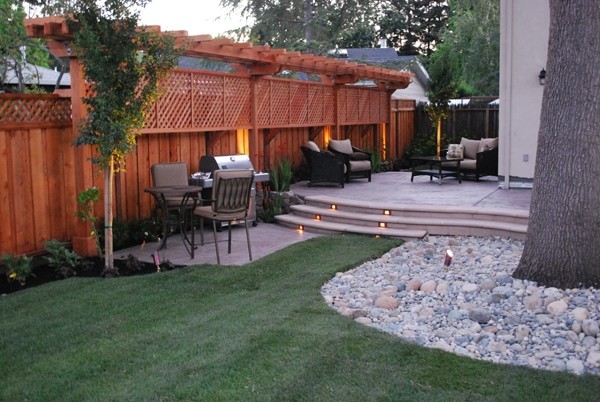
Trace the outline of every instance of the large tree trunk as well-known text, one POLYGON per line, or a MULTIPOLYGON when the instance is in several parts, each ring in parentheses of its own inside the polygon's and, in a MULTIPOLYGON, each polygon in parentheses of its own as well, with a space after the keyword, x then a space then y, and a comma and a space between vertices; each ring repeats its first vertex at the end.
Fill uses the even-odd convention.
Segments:
POLYGON ((547 69, 547 79, 544 91, 528 232, 522 259, 514 274, 516 278, 530 279, 544 285, 565 288, 585 286, 600 286, 600 74, 600 8, 597 0, 550 0, 550 30, 547 69))

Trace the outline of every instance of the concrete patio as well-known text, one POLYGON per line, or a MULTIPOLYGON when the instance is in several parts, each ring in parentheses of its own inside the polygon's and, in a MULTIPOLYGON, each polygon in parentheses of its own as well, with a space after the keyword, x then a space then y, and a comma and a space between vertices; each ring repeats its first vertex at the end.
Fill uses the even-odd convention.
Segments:
MULTIPOLYGON (((344 188, 330 187, 309 187, 305 181, 291 185, 291 190, 301 197, 316 195, 324 195, 361 201, 366 203, 375 201, 414 205, 426 204, 445 206, 466 206, 529 211, 531 195, 531 189, 514 189, 504 190, 499 188, 497 178, 485 177, 478 182, 464 180, 460 183, 454 179, 444 179, 441 185, 435 179, 431 181, 425 176, 415 177, 414 182, 410 181, 411 172, 387 172, 373 175, 370 183, 365 180, 356 180, 346 184, 344 188)), ((319 236, 320 235, 291 229, 275 224, 260 223, 250 229, 253 259, 256 260, 299 241, 319 236)), ((197 246, 195 258, 191 259, 177 234, 169 237, 166 248, 159 252, 162 261, 167 260, 177 265, 217 264, 212 231, 207 225, 205 229, 205 245, 201 247, 198 231, 196 242, 197 246)), ((245 233, 242 224, 232 227, 232 253, 227 255, 227 230, 218 233, 219 247, 222 265, 242 265, 249 262, 245 233)), ((157 243, 149 243, 143 247, 135 247, 115 252, 115 259, 126 258, 130 253, 143 261, 152 262, 152 254, 157 248, 157 243)))

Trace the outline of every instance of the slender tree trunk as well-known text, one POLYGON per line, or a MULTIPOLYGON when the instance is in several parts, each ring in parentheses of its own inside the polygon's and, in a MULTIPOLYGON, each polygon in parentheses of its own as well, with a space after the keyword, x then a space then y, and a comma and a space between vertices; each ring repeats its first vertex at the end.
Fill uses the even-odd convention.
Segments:
POLYGON ((600 103, 598 99, 600 92, 600 75, 597 68, 600 63, 600 8, 597 0, 580 0, 576 1, 550 0, 550 30, 546 84, 544 91, 528 232, 522 259, 513 276, 537 281, 543 285, 567 288, 586 286, 600 286, 600 103))
POLYGON ((116 275, 117 273, 114 266, 113 245, 113 231, 112 227, 113 221, 113 189, 114 167, 114 157, 110 158, 109 166, 104 169, 104 181, 105 189, 104 194, 105 216, 105 226, 104 230, 105 240, 105 271, 106 275, 111 276, 116 275))

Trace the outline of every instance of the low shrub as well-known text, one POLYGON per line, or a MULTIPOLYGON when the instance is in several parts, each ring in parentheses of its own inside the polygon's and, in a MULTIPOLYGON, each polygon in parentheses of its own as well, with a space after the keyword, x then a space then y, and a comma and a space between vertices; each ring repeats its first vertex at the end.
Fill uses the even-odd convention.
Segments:
POLYGON ((44 243, 45 247, 45 251, 50 255, 44 257, 50 267, 54 268, 55 272, 61 277, 65 278, 77 275, 77 270, 81 264, 81 257, 74 252, 69 250, 64 243, 54 239, 44 243))

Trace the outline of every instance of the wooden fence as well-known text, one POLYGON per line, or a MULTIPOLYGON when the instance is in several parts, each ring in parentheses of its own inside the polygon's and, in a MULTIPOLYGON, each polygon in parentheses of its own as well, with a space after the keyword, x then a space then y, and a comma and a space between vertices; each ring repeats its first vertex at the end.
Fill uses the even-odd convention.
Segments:
MULTIPOLYGON (((465 105, 451 106, 448 111, 447 117, 442 123, 442 133, 451 143, 460 142, 461 137, 477 139, 482 138, 494 138, 499 136, 499 105, 494 105, 475 103, 471 105, 465 105)), ((415 113, 415 135, 425 135, 436 132, 429 120, 425 105, 421 103, 416 108, 415 113)))
MULTIPOLYGON (((82 223, 75 218, 77 189, 82 188, 81 175, 90 178, 86 182, 103 189, 102 174, 86 159, 93 154, 91 148, 84 149, 84 164, 76 154, 83 151, 72 146, 73 136, 70 99, 51 95, 0 95, 0 214, 3 218, 0 227, 0 253, 29 254, 41 251, 45 240, 72 241, 82 223)), ((128 220, 150 217, 154 207, 151 198, 143 189, 151 186, 150 165, 160 162, 182 161, 187 163, 191 172, 198 171, 200 155, 248 153, 248 126, 236 118, 241 127, 235 129, 215 120, 202 96, 194 96, 188 116, 182 111, 187 108, 165 110, 164 100, 157 105, 157 113, 138 138, 137 148, 127 157, 125 169, 117 173, 115 187, 115 212, 118 219, 128 220), (183 116, 195 121, 200 117, 210 128, 190 130, 183 116), (159 121, 165 121, 164 113, 175 128, 159 128, 159 121)), ((368 120, 369 113, 383 103, 381 97, 372 97, 370 93, 351 89, 342 94, 346 120, 339 130, 339 138, 348 138, 358 147, 379 151, 385 159, 392 160, 401 157, 416 133, 433 133, 423 110, 410 100, 393 100, 390 104, 389 124, 351 124, 352 116, 350 105, 354 103, 368 120)), ((328 96, 325 89, 319 90, 312 84, 303 87, 291 86, 284 90, 291 95, 292 88, 299 92, 293 99, 304 98, 304 103, 299 101, 290 108, 304 104, 312 105, 303 112, 293 111, 276 121, 265 119, 259 131, 260 159, 265 170, 275 165, 281 157, 287 157, 296 167, 302 162, 299 146, 311 139, 323 148, 334 134, 332 125, 309 125, 308 111, 328 96), (298 119, 305 119, 301 125, 298 119)), ((451 111, 445 127, 448 136, 457 140, 463 135, 474 137, 497 137, 497 108, 476 109, 456 108, 451 111)), ((278 111, 277 102, 266 102, 264 116, 269 116, 278 111)), ((323 108, 319 118, 326 120, 331 112, 323 108)), ((96 216, 103 216, 102 205, 96 205, 96 216)), ((240 107, 235 114, 240 117, 245 107, 240 107)), ((373 120, 381 120, 382 114, 374 114, 373 120)))
MULTIPOLYGON (((71 99, 50 95, 0 95, 0 215, 3 219, 0 229, 0 253, 29 254, 40 252, 46 240, 72 241, 86 225, 75 218, 77 193, 91 184, 103 190, 103 177, 98 168, 89 161, 93 151, 91 147, 75 148, 72 144, 74 137, 71 118, 71 99)), ((115 187, 115 214, 118 219, 129 220, 150 217, 154 207, 151 197, 143 189, 151 186, 150 165, 160 162, 182 161, 187 163, 191 172, 199 170, 199 159, 201 155, 248 153, 248 125, 233 130, 229 125, 214 121, 211 127, 191 131, 184 122, 185 108, 165 110, 165 103, 163 99, 157 106, 157 112, 139 137, 135 150, 127 157, 125 168, 116 174, 115 187), (160 115, 170 116, 171 124, 178 127, 160 129, 157 122, 166 119, 160 115)), ((278 110, 277 102, 267 102, 263 109, 263 127, 258 130, 261 168, 267 170, 284 157, 290 159, 295 167, 303 161, 298 147, 311 139, 324 148, 334 131, 331 125, 312 125, 307 119, 318 103, 329 97, 327 88, 321 90, 313 84, 285 88, 279 80, 267 80, 270 86, 274 84, 297 100, 285 118, 271 119, 278 110), (297 99, 302 98, 309 106, 306 112, 297 112, 303 102, 297 99), (292 88, 299 93, 292 95, 292 88), (298 119, 305 119, 300 125, 298 119)), ((382 131, 379 124, 351 124, 361 119, 379 121, 387 114, 378 110, 385 100, 375 91, 350 88, 337 95, 342 99, 344 123, 340 125, 340 137, 351 139, 352 143, 362 148, 387 152, 388 158, 397 155, 406 139, 396 140, 394 124, 382 131), (396 144, 394 149, 385 151, 386 144, 396 144), (353 114, 351 104, 355 105, 353 114)), ((199 106, 200 97, 196 95, 194 107, 187 108, 199 114, 187 115, 195 122, 199 115, 211 119, 208 105, 199 106)), ((333 114, 332 107, 322 108, 321 119, 330 119, 333 114)), ((103 205, 96 205, 95 216, 103 216, 103 205)))

